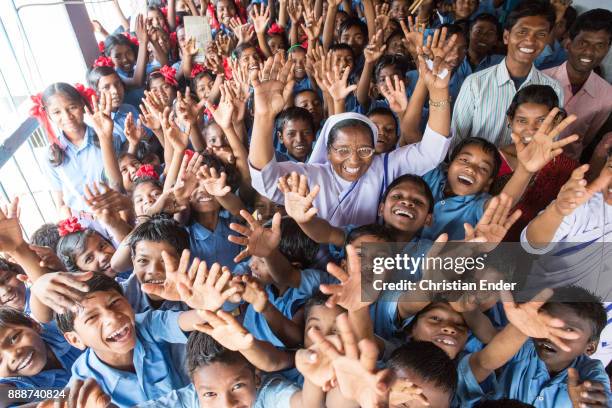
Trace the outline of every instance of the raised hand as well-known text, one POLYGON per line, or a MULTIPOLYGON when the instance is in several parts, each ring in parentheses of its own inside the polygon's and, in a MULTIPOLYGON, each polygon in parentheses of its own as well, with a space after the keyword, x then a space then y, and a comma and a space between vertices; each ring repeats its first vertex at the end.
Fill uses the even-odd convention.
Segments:
POLYGON ((309 333, 322 352, 332 360, 332 364, 340 392, 345 398, 356 401, 364 408, 387 406, 389 389, 390 375, 389 370, 376 371, 376 363, 378 355, 378 349, 374 341, 370 339, 364 339, 358 342, 349 322, 347 314, 343 313, 337 317, 337 323, 343 347, 337 347, 315 330, 311 330, 309 333))
POLYGON ((215 197, 223 197, 231 192, 231 187, 227 185, 227 176, 225 172, 221 172, 219 175, 217 171, 214 167, 209 168, 209 167, 205 165, 200 167, 198 174, 198 179, 202 180, 207 193, 215 197))
POLYGON ((344 308, 349 311, 356 311, 371 305, 374 301, 362 301, 361 274, 361 260, 355 248, 351 245, 346 245, 347 263, 347 272, 335 264, 331 262, 327 264, 327 271, 339 280, 340 284, 320 284, 320 290, 325 294, 331 295, 325 304, 329 307, 333 307, 336 304, 344 308))
POLYGON ((30 289, 32 294, 42 303, 58 314, 62 314, 72 310, 79 305, 79 303, 90 289, 84 282, 88 280, 93 276, 93 272, 80 272, 76 273, 60 272, 53 272, 47 273, 38 278, 33 284, 30 289))
POLYGON ((253 309, 258 313, 262 313, 268 304, 268 296, 265 290, 259 282, 254 277, 247 275, 240 276, 235 276, 231 283, 242 286, 242 290, 240 293, 242 300, 252 305, 253 309))
POLYGON ((139 46, 146 47, 149 40, 149 37, 145 17, 141 14, 136 15, 136 24, 135 28, 136 32, 136 37, 138 40, 139 46))
POLYGON ((175 151, 184 151, 188 145, 189 139, 189 129, 186 129, 186 132, 182 132, 175 123, 175 116, 170 107, 165 107, 161 119, 161 125, 164 137, 172 146, 175 151))
POLYGON ((177 117, 181 124, 186 127, 188 126, 192 127, 197 126, 197 123, 201 114, 201 108, 203 104, 198 104, 192 99, 191 94, 189 87, 187 87, 184 94, 179 91, 178 92, 175 100, 177 117))
POLYGON ((234 223, 230 223, 230 229, 242 235, 242 237, 233 235, 228 236, 229 241, 239 245, 246 246, 234 259, 235 264, 250 256, 266 257, 275 249, 277 248, 280 242, 281 234, 280 225, 281 221, 281 217, 279 213, 275 214, 272 219, 272 225, 270 229, 264 228, 258 221, 254 219, 252 215, 245 210, 241 210, 240 214, 247 222, 249 226, 247 227, 243 225, 234 223))
POLYGON ((143 125, 152 130, 161 130, 161 124, 159 120, 153 111, 148 108, 144 102, 140 105, 140 109, 141 113, 139 116, 139 120, 143 125))
POLYGON ((250 72, 250 80, 254 88, 254 102, 256 115, 277 115, 283 108, 285 104, 283 92, 287 84, 293 82, 293 62, 285 60, 283 53, 278 53, 267 59, 260 70, 254 70, 250 72))
POLYGON ((592 381, 587 381, 581 382, 577 368, 570 367, 568 370, 567 387, 569 396, 572 403, 573 407, 587 408, 608 407, 608 399, 605 387, 603 383, 592 381))
POLYGON ((216 35, 215 43, 219 52, 220 53, 224 56, 229 56, 232 48, 233 43, 232 38, 224 33, 220 32, 216 35))
POLYGON ((228 84, 224 83, 220 88, 221 96, 221 100, 216 108, 210 103, 206 101, 206 106, 211 112, 216 123, 223 129, 229 129, 232 125, 232 117, 234 110, 234 105, 231 99, 231 91, 227 91, 228 84))
POLYGON ((448 65, 444 61, 446 56, 451 52, 458 36, 455 33, 447 42, 446 38, 447 28, 440 30, 435 30, 434 35, 427 37, 427 43, 423 46, 417 46, 419 76, 423 78, 430 92, 435 89, 443 89, 448 88, 451 75, 448 65), (428 60, 432 61, 432 67, 429 68, 427 63, 428 60))
POLYGON ((384 53, 386 46, 384 43, 384 37, 383 30, 378 30, 369 42, 364 51, 365 60, 367 63, 374 64, 384 53))
POLYGON ((255 340, 252 334, 239 323, 230 313, 220 310, 215 313, 207 310, 197 310, 200 315, 207 323, 194 325, 194 329, 207 334, 215 339, 220 344, 224 347, 230 350, 237 351, 245 350, 251 348, 255 340))
POLYGON ((0 251, 10 253, 25 245, 21 228, 17 218, 7 218, 5 214, 0 211, 0 251))
POLYGON ((182 53, 183 59, 189 59, 197 55, 199 50, 196 44, 195 38, 190 36, 187 40, 182 43, 180 48, 182 53))
POLYGON ((408 98, 406 94, 405 85, 404 81, 400 79, 398 75, 394 75, 393 81, 388 77, 385 78, 385 86, 379 87, 379 90, 388 101, 390 109, 395 113, 399 115, 406 111, 408 104, 408 98))
POLYGON ((474 229, 470 224, 464 224, 465 230, 465 240, 470 241, 478 237, 482 237, 486 242, 479 246, 483 252, 490 252, 502 241, 510 228, 521 216, 521 210, 517 210, 510 214, 513 204, 512 198, 504 193, 492 198, 489 203, 482 217, 474 229))
MULTIPOLYGON (((312 383, 322 388, 325 393, 332 389, 335 378, 335 374, 332 365, 332 361, 326 353, 322 353, 318 344, 314 344, 307 349, 300 349, 296 352, 295 359, 295 365, 302 375, 312 383)), ((331 335, 324 338, 331 343, 337 349, 342 349, 342 344, 339 335, 331 335)), ((315 335, 313 340, 320 338, 315 335)), ((311 338, 314 336, 309 333, 308 334, 311 338)), ((317 329, 314 328, 310 331, 317 329)))
POLYGON ((94 129, 100 140, 112 141, 114 124, 113 120, 111 118, 111 114, 112 104, 111 97, 109 92, 101 92, 99 102, 95 94, 92 98, 92 108, 91 110, 85 105, 88 112, 91 118, 94 129))
POLYGON ((410 406, 411 401, 417 401, 422 406, 431 406, 427 398, 423 393, 423 389, 406 379, 402 378, 395 378, 391 387, 389 395, 389 404, 392 406, 410 406))
POLYGON ((149 295, 153 295, 166 300, 173 301, 180 301, 181 297, 177 288, 179 281, 187 285, 189 281, 189 277, 195 275, 200 262, 195 258, 188 273, 188 268, 190 257, 190 251, 185 249, 181 255, 178 265, 175 259, 165 251, 161 253, 165 271, 165 279, 163 283, 146 283, 142 284, 142 290, 149 295))
POLYGON ((549 340, 563 350, 569 352, 570 348, 565 344, 564 340, 573 340, 579 337, 579 333, 570 332, 565 329, 565 324, 561 319, 555 318, 540 309, 553 294, 553 289, 545 289, 540 292, 530 301, 520 304, 515 303, 511 293, 506 291, 501 292, 504 310, 509 321, 519 330, 525 335, 529 337, 549 340))
POLYGON ((298 175, 295 171, 283 177, 279 178, 278 186, 285 196, 284 199, 286 213, 299 224, 305 223, 312 220, 316 215, 318 211, 313 205, 314 200, 318 194, 320 187, 317 185, 309 192, 307 176, 302 174, 298 175))
POLYGON ((391 6, 387 3, 383 3, 375 6, 375 12, 376 16, 375 21, 375 27, 377 31, 385 32, 389 23, 390 19, 389 12, 391 6))
POLYGON ((303 15, 304 22, 301 26, 303 30, 306 34, 310 45, 310 44, 318 41, 323 25, 323 15, 316 19, 314 9, 310 8, 306 8, 303 12, 302 17, 303 15))
POLYGON ((21 214, 20 210, 19 199, 20 201, 19 196, 15 196, 12 201, 9 201, 8 204, 3 204, 2 207, 2 211, 6 217, 10 219, 13 218, 19 219, 21 214))
POLYGON ((204 157, 196 151, 191 158, 186 153, 183 157, 177 178, 177 181, 172 190, 174 194, 174 197, 178 205, 183 206, 187 206, 189 203, 191 195, 198 185, 198 173, 204 157))
POLYGON ((347 68, 342 71, 341 72, 340 67, 334 64, 331 71, 326 72, 322 79, 325 88, 334 101, 344 101, 349 94, 357 89, 357 85, 348 85, 348 81, 350 70, 347 68))
POLYGON ((126 196, 110 188, 107 184, 94 182, 91 186, 85 184, 84 191, 84 200, 91 210, 96 218, 107 226, 120 219, 119 214, 120 211, 131 211, 133 205, 130 199, 126 196))
POLYGON ((145 131, 142 125, 140 120, 136 121, 139 123, 135 123, 135 119, 130 111, 126 117, 124 128, 124 133, 128 142, 130 146, 137 146, 142 139, 143 139, 145 135, 145 131))
POLYGON ((301 16, 302 16, 304 7, 300 0, 287 0, 287 4, 286 6, 287 12, 292 24, 298 24, 301 16))
POLYGON ((235 286, 227 286, 231 279, 231 273, 227 267, 221 267, 218 263, 214 263, 210 269, 207 266, 206 262, 197 260, 197 257, 193 262, 188 278, 187 282, 179 282, 177 285, 178 292, 181 300, 193 309, 206 310, 214 312, 221 308, 224 303, 232 298, 240 290, 235 286), (196 272, 192 273, 195 267, 196 272), (197 263, 197 268, 193 265, 197 263))
POLYGON ((59 271, 64 269, 64 265, 58 257, 55 251, 51 247, 33 245, 29 245, 29 247, 40 259, 39 265, 52 271, 59 271))
POLYGON ((585 174, 589 170, 589 165, 585 164, 575 169, 572 173, 569 180, 562 186, 556 199, 553 203, 554 208, 560 215, 565 216, 570 215, 576 209, 588 201, 594 194, 607 188, 612 178, 612 171, 604 169, 596 180, 587 185, 585 174))
POLYGON ((251 20, 253 24, 254 29, 257 34, 265 34, 267 26, 270 20, 270 8, 262 3, 258 10, 257 4, 254 4, 249 14, 251 20))
POLYGON ((111 403, 111 397, 105 393, 96 381, 92 378, 89 378, 83 382, 82 380, 75 380, 70 383, 70 388, 67 399, 61 400, 54 400, 53 405, 54 408, 118 408, 115 404, 111 403))
POLYGON ((404 21, 400 21, 400 25, 402 29, 404 36, 406 47, 413 58, 416 61, 418 53, 417 50, 418 47, 422 46, 423 42, 424 35, 424 31, 422 27, 416 27, 414 20, 412 16, 408 16, 408 27, 404 21))
POLYGON ((239 17, 235 17, 230 20, 229 26, 232 30, 238 40, 238 44, 244 43, 248 43, 253 39, 254 35, 254 30, 252 24, 242 24, 239 17))
POLYGON ((554 108, 549 113, 544 121, 530 142, 526 143, 516 134, 512 133, 512 139, 515 144, 519 163, 528 171, 534 173, 540 170, 555 157, 563 152, 563 147, 579 139, 577 135, 572 135, 557 141, 554 141, 564 129, 576 120, 576 116, 572 114, 556 125, 554 123, 556 117, 559 112, 559 108, 554 108))

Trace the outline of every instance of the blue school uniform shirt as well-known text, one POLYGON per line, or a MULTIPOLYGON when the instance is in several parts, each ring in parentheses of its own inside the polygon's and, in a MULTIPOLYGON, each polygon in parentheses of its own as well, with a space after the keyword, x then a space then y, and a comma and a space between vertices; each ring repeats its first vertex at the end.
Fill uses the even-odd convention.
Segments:
POLYGON ((293 94, 294 94, 300 91, 308 89, 313 89, 313 87, 309 77, 306 75, 305 77, 300 80, 296 80, 293 89, 293 94))
MULTIPOLYGON (((85 136, 81 146, 77 146, 71 143, 62 132, 58 132, 58 139, 64 150, 63 162, 58 166, 52 166, 47 157, 41 160, 46 168, 45 172, 52 191, 62 191, 64 203, 75 212, 90 211, 83 198, 85 185, 106 181, 101 150, 95 143, 95 130, 87 125, 85 136)), ((121 143, 119 138, 114 137, 113 144, 115 152, 120 151, 121 143)))
POLYGON ((0 378, 0 384, 12 385, 20 389, 53 388, 62 388, 67 385, 71 377, 71 368, 82 353, 82 351, 72 346, 64 339, 63 335, 55 325, 50 324, 42 326, 42 331, 40 335, 45 344, 50 348, 62 366, 60 369, 55 369, 45 370, 33 376, 27 377, 10 377, 0 378))
MULTIPOLYGON (((497 302, 493 307, 483 313, 489 318, 489 319, 493 325, 496 329, 500 330, 508 324, 508 320, 506 316, 501 302, 497 302)), ((470 332, 468 339, 464 347, 464 351, 471 353, 478 351, 484 348, 484 345, 474 334, 470 332)))
POLYGON ((567 52, 563 46, 556 40, 555 40, 552 46, 549 44, 547 44, 542 52, 537 57, 534 62, 535 67, 540 70, 544 70, 558 66, 565 62, 567 59, 567 52))
POLYGON ((241 247, 227 240, 229 235, 235 235, 235 232, 228 227, 233 221, 228 211, 220 211, 218 218, 217 224, 213 232, 195 221, 187 227, 189 234, 191 252, 192 256, 206 261, 209 266, 216 261, 223 266, 227 266, 231 271, 236 265, 233 260, 241 251, 241 247))
POLYGON ((113 120, 114 125, 113 132, 114 137, 120 140, 122 145, 126 143, 127 139, 125 135, 125 123, 128 113, 132 113, 135 125, 139 117, 139 113, 137 109, 132 105, 128 104, 121 104, 116 112, 111 112, 111 117, 113 120))
MULTIPOLYGON (((251 408, 290 407, 290 402, 293 394, 301 390, 297 386, 284 378, 276 374, 266 374, 264 373, 261 378, 261 384, 257 389, 257 393, 251 408)), ((194 385, 190 384, 189 386, 176 390, 156 400, 138 404, 136 408, 199 408, 200 406, 194 385)))
POLYGON ((464 223, 468 223, 475 227, 484 212, 484 205, 491 196, 486 193, 480 193, 472 195, 445 197, 444 192, 447 180, 447 174, 439 167, 425 174, 423 178, 427 183, 432 191, 434 202, 433 222, 431 226, 426 226, 422 232, 422 237, 435 241, 440 234, 447 233, 449 240, 461 240, 465 237, 464 223))
POLYGON ((450 407, 456 408, 463 407, 471 407, 484 399, 494 398, 495 394, 496 380, 494 374, 489 375, 486 379, 479 383, 473 373, 469 364, 472 353, 463 355, 459 360, 457 367, 458 378, 457 389, 450 407))
MULTIPOLYGON (((547 408, 568 407, 572 406, 567 390, 567 368, 551 378, 545 363, 538 357, 533 340, 529 339, 520 350, 503 368, 497 379, 496 398, 514 398, 533 405, 537 408, 547 408)), ((592 359, 585 355, 581 355, 575 359, 569 367, 576 368, 581 382, 586 380, 603 383, 610 404, 610 382, 603 365, 599 360, 592 359)))
MULTIPOLYGON (((269 302, 277 308, 287 319, 292 319, 297 310, 318 290, 321 283, 330 283, 334 280, 330 275, 323 271, 314 269, 303 269, 301 273, 300 286, 296 288, 288 288, 283 295, 279 296, 274 286, 270 284, 265 287, 269 302)), ((284 343, 272 332, 263 314, 257 313, 250 304, 246 310, 243 323, 244 326, 256 339, 268 341, 277 347, 285 347, 284 343)))
POLYGON ((177 368, 182 362, 173 361, 169 352, 168 344, 186 344, 187 338, 179 326, 178 319, 181 312, 167 311, 150 311, 135 315, 136 344, 133 353, 133 358, 135 373, 119 370, 111 367, 101 361, 92 349, 88 349, 77 359, 72 368, 73 379, 94 378, 105 393, 111 397, 112 402, 121 407, 131 407, 136 404, 150 400, 160 398, 174 389, 178 389, 187 385, 182 379, 177 368))
MULTIPOLYGON (((144 96, 145 87, 128 87, 126 86, 124 99, 124 103, 129 104, 137 108, 138 108, 144 96)), ((133 72, 129 73, 125 71, 118 67, 114 67, 119 77, 124 81, 132 78, 134 74, 133 72)))

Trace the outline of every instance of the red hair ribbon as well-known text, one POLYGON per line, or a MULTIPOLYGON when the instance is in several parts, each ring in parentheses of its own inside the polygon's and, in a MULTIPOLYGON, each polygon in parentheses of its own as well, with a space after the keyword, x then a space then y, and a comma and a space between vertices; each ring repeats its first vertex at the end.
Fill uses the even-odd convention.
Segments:
POLYGON ((228 58, 224 57, 223 60, 223 66, 225 77, 225 79, 230 80, 232 79, 232 71, 228 58))
POLYGON ((88 108, 91 108, 93 105, 93 97, 96 96, 96 92, 92 88, 86 87, 83 84, 77 83, 74 86, 75 88, 83 98, 88 108))
POLYGON ((267 32, 268 35, 279 35, 284 34, 285 31, 283 27, 280 26, 276 23, 272 23, 267 32))
POLYGON ((105 51, 105 45, 104 41, 100 41, 99 43, 98 41, 98 48, 101 54, 102 52, 102 55, 105 51))
MULTIPOLYGON (((219 29, 221 25, 216 15, 215 7, 212 2, 208 4, 207 11, 207 15, 209 18, 209 23, 212 29, 219 29)), ((237 15, 240 19, 243 24, 247 21, 247 13, 245 8, 241 6, 240 0, 234 0, 234 4, 237 12, 237 15)))
POLYGON ((205 67, 201 64, 197 63, 196 62, 193 66, 190 74, 191 78, 195 78, 199 73, 206 71, 205 67))
POLYGON ((178 83, 176 79, 176 69, 171 67, 167 65, 166 65, 162 67, 161 67, 159 71, 164 78, 166 83, 167 83, 174 86, 178 86, 178 83))
POLYGON ((124 32, 123 35, 132 43, 137 46, 139 46, 139 42, 137 38, 133 36, 128 32, 124 32))
POLYGON ((58 227, 59 237, 63 237, 72 233, 83 231, 84 229, 80 224, 75 216, 70 218, 63 220, 58 223, 58 227))
POLYGON ((102 67, 104 66, 113 68, 116 66, 115 65, 111 58, 103 55, 101 55, 94 61, 93 66, 94 67, 102 67))
POLYGON ((42 102, 42 93, 38 93, 38 94, 30 96, 32 102, 32 106, 29 111, 30 116, 36 118, 47 134, 48 139, 50 143, 59 146, 61 146, 49 119, 44 106, 42 102))
POLYGON ((155 170, 153 165, 149 164, 145 164, 145 165, 140 166, 138 170, 136 171, 135 176, 137 178, 152 178, 156 180, 160 179, 158 174, 155 170))

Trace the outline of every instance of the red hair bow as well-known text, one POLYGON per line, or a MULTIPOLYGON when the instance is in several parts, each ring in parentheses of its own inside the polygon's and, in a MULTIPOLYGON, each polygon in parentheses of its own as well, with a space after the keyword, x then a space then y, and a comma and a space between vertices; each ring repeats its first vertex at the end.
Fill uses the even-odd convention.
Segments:
POLYGON ((100 41, 99 43, 98 41, 98 48, 100 52, 100 53, 104 53, 105 51, 105 45, 104 41, 100 41))
POLYGON ((101 55, 94 61, 93 66, 94 67, 102 67, 104 66, 113 68, 116 66, 115 65, 111 58, 101 55))
POLYGON ((123 34, 128 40, 134 44, 134 45, 139 46, 139 42, 137 38, 133 36, 128 32, 124 32, 123 34))
POLYGON ((47 134, 48 139, 50 143, 59 146, 61 146, 53 128, 47 114, 44 106, 42 102, 42 93, 38 93, 38 94, 30 96, 32 102, 32 106, 29 111, 30 116, 36 118, 40 123, 47 134))
POLYGON ((177 87, 178 83, 176 79, 176 69, 173 68, 167 65, 166 65, 162 67, 159 71, 164 78, 166 83, 170 84, 177 87))
POLYGON ((96 92, 92 88, 86 87, 82 84, 78 83, 76 83, 74 87, 81 95, 86 103, 88 108, 91 108, 93 104, 93 97, 96 96, 96 92))
POLYGON ((188 160, 188 162, 191 161, 192 158, 195 153, 193 150, 187 149, 184 151, 184 155, 187 156, 188 160))
POLYGON ((72 233, 83 231, 84 229, 80 224, 75 216, 64 220, 58 223, 58 227, 59 237, 63 237, 72 233))
POLYGON ((149 164, 146 164, 141 166, 140 167, 136 172, 135 175, 136 178, 152 178, 156 180, 160 179, 158 174, 155 170, 153 165, 149 164))
POLYGON ((191 75, 191 78, 195 78, 199 73, 206 71, 205 67, 201 64, 197 63, 195 63, 192 68, 190 75, 191 75))
POLYGON ((169 41, 171 48, 175 49, 178 43, 177 34, 175 31, 174 31, 169 34, 169 41))
POLYGON ((267 33, 269 35, 284 34, 285 31, 283 27, 280 26, 276 23, 272 23, 272 24, 268 30, 267 33))

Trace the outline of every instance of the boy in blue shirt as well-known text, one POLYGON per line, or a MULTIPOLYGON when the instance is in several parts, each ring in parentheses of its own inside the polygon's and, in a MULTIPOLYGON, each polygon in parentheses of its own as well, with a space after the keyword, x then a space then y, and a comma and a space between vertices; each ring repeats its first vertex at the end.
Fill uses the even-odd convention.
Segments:
POLYGON ((532 404, 536 407, 587 406, 610 406, 610 384, 602 363, 588 357, 595 352, 601 332, 606 324, 606 313, 600 299, 580 287, 570 286, 555 289, 554 296, 550 289, 543 290, 533 301, 519 305, 509 302, 504 304, 510 323, 481 351, 467 355, 458 363, 462 381, 458 394, 463 403, 473 402, 483 397, 488 392, 501 397, 514 398, 532 404), (497 377, 494 371, 502 367, 497 377))
MULTIPOLYGON (((187 339, 184 333, 193 330, 195 324, 203 322, 196 309, 185 312, 163 311, 150 311, 136 315, 127 300, 121 293, 121 288, 116 281, 96 273, 86 284, 88 288, 76 310, 56 315, 57 324, 69 344, 85 352, 76 360, 72 368, 73 379, 94 378, 105 393, 111 396, 113 402, 120 407, 130 407, 138 403, 163 396, 174 389, 185 386, 178 369, 181 363, 172 361, 168 345, 174 343, 186 343, 187 339)), ((222 274, 217 263, 208 271, 205 264, 196 263, 195 281, 188 277, 186 267, 175 273, 168 281, 167 293, 179 291, 182 300, 191 307, 202 310, 217 310, 227 298, 236 292, 235 287, 216 297, 207 285, 217 283, 224 287, 231 274, 225 267, 222 274)))

